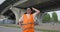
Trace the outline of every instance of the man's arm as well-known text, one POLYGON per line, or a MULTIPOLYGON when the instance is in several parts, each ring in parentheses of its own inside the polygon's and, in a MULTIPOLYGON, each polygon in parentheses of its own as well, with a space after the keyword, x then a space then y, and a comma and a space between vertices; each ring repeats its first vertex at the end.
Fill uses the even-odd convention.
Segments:
POLYGON ((40 10, 37 9, 32 7, 33 10, 37 12, 33 13, 36 15, 40 13, 40 10))
POLYGON ((19 20, 19 22, 23 21, 23 15, 19 20))
POLYGON ((19 20, 19 27, 21 27, 21 23, 23 22, 23 15, 19 20))

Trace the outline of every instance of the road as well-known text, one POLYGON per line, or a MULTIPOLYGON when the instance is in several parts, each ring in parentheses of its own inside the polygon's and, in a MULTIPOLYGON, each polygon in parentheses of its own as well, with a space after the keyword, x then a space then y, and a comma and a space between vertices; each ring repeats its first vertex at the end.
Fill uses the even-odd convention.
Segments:
MULTIPOLYGON (((17 28, 7 27, 0 26, 0 32, 21 32, 21 29, 17 28)), ((41 31, 34 31, 37 32, 43 32, 41 31)))

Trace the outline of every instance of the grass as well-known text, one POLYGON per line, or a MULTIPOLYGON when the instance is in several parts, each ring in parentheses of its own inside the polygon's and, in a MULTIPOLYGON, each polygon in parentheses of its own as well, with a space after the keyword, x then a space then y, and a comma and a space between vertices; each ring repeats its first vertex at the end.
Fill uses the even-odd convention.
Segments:
MULTIPOLYGON (((37 28, 34 29, 38 31, 49 32, 60 32, 59 30, 49 30, 37 28)), ((0 26, 10 27, 19 28, 21 27, 17 27, 19 26, 15 24, 0 24, 0 26)))
POLYGON ((14 24, 0 24, 0 26, 11 27, 15 28, 19 28, 18 25, 14 24))
POLYGON ((37 28, 34 29, 38 31, 49 32, 60 32, 59 30, 49 30, 37 28))

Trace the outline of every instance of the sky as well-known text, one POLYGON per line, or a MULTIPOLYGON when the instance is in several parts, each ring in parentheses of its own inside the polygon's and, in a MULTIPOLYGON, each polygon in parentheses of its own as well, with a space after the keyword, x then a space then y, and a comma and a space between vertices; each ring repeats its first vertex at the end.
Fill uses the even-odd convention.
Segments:
POLYGON ((0 6, 4 1, 6 0, 0 0, 0 6))
MULTIPOLYGON (((60 20, 60 10, 56 11, 55 12, 56 12, 58 16, 58 20, 60 20)), ((2 3, 6 0, 0 0, 0 6, 2 3)), ((48 13, 52 18, 52 13, 54 12, 49 12, 48 13)))

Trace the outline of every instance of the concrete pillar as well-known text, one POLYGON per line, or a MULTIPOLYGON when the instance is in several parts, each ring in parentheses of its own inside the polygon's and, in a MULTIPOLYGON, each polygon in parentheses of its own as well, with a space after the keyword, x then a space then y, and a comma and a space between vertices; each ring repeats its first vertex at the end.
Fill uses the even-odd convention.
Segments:
POLYGON ((10 8, 15 15, 16 19, 16 25, 18 21, 19 21, 20 15, 20 9, 13 7, 10 8))
POLYGON ((21 16, 25 13, 25 9, 21 9, 14 7, 12 7, 10 8, 15 15, 16 19, 16 24, 17 24, 21 16))

